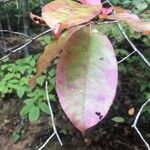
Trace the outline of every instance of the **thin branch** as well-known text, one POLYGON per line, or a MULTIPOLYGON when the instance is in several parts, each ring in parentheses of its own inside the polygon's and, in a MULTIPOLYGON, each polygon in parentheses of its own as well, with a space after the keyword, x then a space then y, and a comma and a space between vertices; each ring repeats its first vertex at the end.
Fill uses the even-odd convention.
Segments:
POLYGON ((118 21, 106 21, 102 22, 98 21, 96 22, 92 22, 92 23, 97 25, 102 24, 112 24, 120 22, 118 21))
MULTIPOLYGON (((140 116, 144 108, 150 101, 150 99, 146 101, 141 107, 137 115, 136 116, 135 120, 132 126, 136 131, 140 137, 141 139, 145 144, 148 150, 150 150, 150 146, 144 138, 141 133, 137 127, 137 123, 140 116)), ((136 47, 131 41, 126 34, 123 28, 119 22, 117 24, 120 30, 124 36, 125 38, 134 50, 133 52, 137 52, 139 56, 143 59, 146 64, 150 67, 150 63, 149 62, 145 57, 136 47)), ((105 1, 109 3, 107 4, 110 4, 110 6, 113 6, 111 2, 108 0, 105 1)), ((125 56, 128 57, 130 56, 125 56)), ((114 12, 115 14, 115 11, 114 12)))
POLYGON ((4 2, 3 3, 11 1, 12 0, 0 0, 0 2, 4 2))
MULTIPOLYGON (((19 47, 15 49, 8 54, 1 58, 0 57, 0 61, 2 61, 8 57, 12 54, 24 48, 40 37, 50 32, 52 30, 50 29, 49 29, 45 31, 32 38, 30 37, 29 41, 26 42, 26 43, 19 47)), ((6 51, 7 51, 7 50, 6 49, 6 51)))
MULTIPOLYGON (((139 49, 132 43, 134 42, 131 42, 131 41, 125 32, 123 28, 119 22, 117 24, 121 32, 130 45, 133 49, 133 50, 137 52, 139 56, 143 59, 146 64, 150 67, 150 63, 146 58, 140 51, 141 50, 137 50, 139 49)), ((108 0, 105 1, 109 4, 109 5, 113 7, 112 3, 108 0)), ((114 12, 115 14, 115 11, 114 12)))
POLYGON ((137 127, 137 123, 142 112, 144 108, 150 101, 150 99, 148 99, 141 107, 139 111, 136 116, 136 117, 132 126, 136 131, 142 140, 145 144, 148 150, 150 150, 150 146, 144 138, 137 127))
POLYGON ((19 32, 12 31, 8 30, 0 30, 0 32, 9 33, 15 34, 16 35, 20 35, 30 39, 33 39, 31 38, 27 35, 23 33, 19 32))
POLYGON ((120 23, 117 23, 120 30, 124 36, 125 38, 133 49, 134 49, 134 52, 135 50, 138 54, 149 67, 150 67, 150 63, 146 58, 136 47, 131 41, 126 34, 123 28, 120 23))
POLYGON ((51 120, 54 132, 56 135, 58 139, 61 146, 63 145, 58 133, 56 128, 54 120, 54 116, 51 105, 49 97, 48 88, 48 81, 45 82, 45 87, 47 99, 47 101, 49 108, 51 116, 51 120))
POLYGON ((119 64, 126 60, 127 59, 137 51, 134 51, 132 52, 125 57, 119 61, 118 60, 118 64, 119 64))
POLYGON ((53 133, 46 141, 38 150, 39 150, 43 149, 46 145, 52 138, 55 134, 61 146, 63 145, 63 144, 57 131, 54 120, 54 115, 52 109, 52 107, 50 101, 48 90, 48 81, 46 80, 45 84, 45 88, 47 100, 48 105, 50 113, 53 130, 53 133))
POLYGON ((54 137, 55 133, 53 133, 46 141, 39 149, 38 147, 38 150, 42 150, 53 137, 54 137))

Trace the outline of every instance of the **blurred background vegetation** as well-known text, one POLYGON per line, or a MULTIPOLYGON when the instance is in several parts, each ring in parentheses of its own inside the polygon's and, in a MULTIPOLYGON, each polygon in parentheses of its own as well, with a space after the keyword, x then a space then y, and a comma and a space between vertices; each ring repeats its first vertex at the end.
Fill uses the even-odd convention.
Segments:
MULTIPOLYGON (((40 142, 44 141, 50 132, 48 121, 49 112, 45 96, 44 82, 46 77, 46 71, 37 81, 37 86, 34 88, 29 88, 27 84, 29 78, 31 74, 35 73, 35 67, 36 61, 39 55, 43 50, 44 46, 51 41, 51 35, 49 34, 43 36, 22 51, 13 54, 7 59, 1 62, 0 67, 0 114, 2 115, 0 129, 1 135, 8 132, 4 130, 8 128, 13 129, 7 134, 12 137, 12 141, 15 143, 27 136, 33 129, 29 130, 28 126, 30 126, 28 119, 31 123, 36 123, 41 130, 44 129, 38 123, 43 123, 47 124, 44 131, 35 138, 40 137, 42 140, 37 143, 37 141, 33 140, 35 142, 32 146, 35 148, 40 142), (18 119, 16 121, 13 117, 18 119), (14 126, 15 121, 17 122, 14 126)), ((133 133, 129 127, 132 123, 139 108, 143 102, 150 98, 150 69, 136 53, 119 65, 119 72, 118 89, 116 99, 104 124, 103 128, 103 124, 92 133, 87 135, 83 141, 86 143, 79 143, 81 149, 92 147, 94 144, 98 145, 99 140, 104 139, 101 143, 101 146, 104 150, 108 148, 117 149, 117 147, 113 148, 111 146, 111 141, 113 144, 115 140, 113 136, 117 136, 117 141, 118 139, 122 140, 118 145, 121 143, 128 143, 131 148, 137 145, 137 149, 144 149, 143 143, 136 143, 136 139, 132 139, 133 133), (116 131, 115 129, 123 129, 126 139, 131 138, 131 143, 122 139, 116 131), (110 137, 104 138, 106 135, 110 135, 110 137), (109 144, 106 146, 107 140, 109 144), (86 148, 82 145, 86 144, 86 148), (112 132, 112 125, 114 129, 112 132), (128 133, 130 131, 132 134, 128 133)), ((8 2, 0 1, 0 30, 10 30, 24 33, 32 37, 39 33, 43 32, 48 27, 42 27, 33 23, 29 17, 29 11, 40 16, 42 6, 51 0, 21 0, 17 1, 13 0, 8 0, 8 2)), ((54 111, 57 122, 56 124, 59 129, 61 134, 65 139, 64 144, 66 139, 70 139, 74 146, 78 143, 76 140, 82 139, 75 129, 69 124, 61 109, 58 105, 57 98, 55 91, 55 67, 57 63, 57 59, 55 59, 49 69, 48 77, 49 83, 49 93, 53 106, 54 111), (69 137, 73 135, 75 137, 69 137)), ((106 34, 113 43, 118 61, 120 60, 133 51, 130 46, 124 38, 116 24, 105 24, 103 25, 97 25, 97 29, 106 34)), ((130 10, 145 20, 150 20, 150 0, 110 0, 113 4, 130 10)), ((15 35, 11 33, 0 32, 0 57, 4 56, 10 52, 13 49, 20 46, 28 40, 23 37, 15 35)), ((128 36, 150 62, 150 36, 148 36, 135 32, 127 26, 123 25, 128 36)), ((146 125, 150 123, 150 105, 145 107, 142 117, 140 119, 140 124, 145 134, 146 139, 150 140, 150 131, 149 133, 146 125)), ((129 149, 127 145, 122 149, 129 149)))

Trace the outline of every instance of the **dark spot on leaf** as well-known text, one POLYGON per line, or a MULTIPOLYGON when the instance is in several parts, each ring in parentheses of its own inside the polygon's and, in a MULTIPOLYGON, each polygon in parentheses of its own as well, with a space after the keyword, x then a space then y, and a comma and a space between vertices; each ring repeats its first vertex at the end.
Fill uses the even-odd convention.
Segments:
POLYGON ((99 116, 102 114, 99 112, 94 113, 99 116))
POLYGON ((102 116, 100 112, 96 112, 95 114, 100 117, 98 118, 101 120, 103 116, 102 116))
POLYGON ((103 57, 98 58, 101 60, 102 60, 105 58, 103 57))

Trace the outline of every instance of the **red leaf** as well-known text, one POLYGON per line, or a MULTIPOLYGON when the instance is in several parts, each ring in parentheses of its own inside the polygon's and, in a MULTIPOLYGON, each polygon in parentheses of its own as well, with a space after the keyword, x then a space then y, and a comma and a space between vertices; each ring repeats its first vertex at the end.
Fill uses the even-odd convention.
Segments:
POLYGON ((57 38, 59 35, 62 31, 63 30, 67 28, 88 22, 100 13, 102 7, 100 2, 99 5, 85 5, 69 0, 56 0, 49 3, 42 8, 42 17, 39 17, 35 15, 31 15, 34 21, 39 23, 42 21, 46 22, 46 23, 54 32, 54 36, 55 34, 57 38))
POLYGON ((90 5, 101 5, 101 0, 77 0, 83 4, 90 5))
POLYGON ((74 34, 72 36, 69 40, 64 48, 64 50, 61 54, 57 67, 56 76, 56 88, 60 103, 64 111, 68 117, 75 126, 77 128, 83 133, 89 128, 95 125, 105 117, 113 101, 115 95, 117 83, 117 63, 114 51, 110 42, 106 36, 100 33, 96 30, 87 27, 79 30, 74 34))
POLYGON ((46 23, 43 19, 43 18, 33 14, 30 12, 30 16, 33 21, 37 24, 44 25, 45 27, 46 23))
POLYGON ((100 15, 100 18, 104 19, 115 20, 121 21, 127 24, 134 30, 138 32, 143 32, 145 34, 150 35, 150 22, 143 21, 136 15, 132 13, 126 12, 122 13, 121 13, 110 15, 100 15))
POLYGON ((104 6, 101 11, 101 12, 103 15, 107 15, 111 13, 113 11, 113 7, 105 8, 104 6))

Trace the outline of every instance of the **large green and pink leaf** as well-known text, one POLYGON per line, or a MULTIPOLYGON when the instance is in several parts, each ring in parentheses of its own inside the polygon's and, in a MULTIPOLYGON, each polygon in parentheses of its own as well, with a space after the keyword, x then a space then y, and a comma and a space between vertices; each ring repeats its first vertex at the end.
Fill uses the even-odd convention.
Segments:
POLYGON ((28 83, 31 87, 35 85, 36 84, 36 80, 42 73, 50 64, 52 60, 58 56, 59 56, 60 51, 61 51, 66 43, 73 33, 77 31, 78 30, 83 27, 83 25, 79 25, 81 26, 73 27, 71 28, 62 34, 60 36, 58 40, 54 40, 48 44, 45 48, 43 53, 39 58, 36 65, 36 74, 30 79, 28 83))
POLYGON ((89 128, 95 125, 105 117, 113 101, 116 92, 118 71, 114 50, 110 42, 106 36, 100 33, 96 29, 92 29, 88 27, 86 27, 79 30, 73 34, 66 44, 63 51, 60 56, 58 66, 57 64, 56 79, 56 89, 59 99, 61 105, 64 111, 73 124, 83 133, 89 128))

